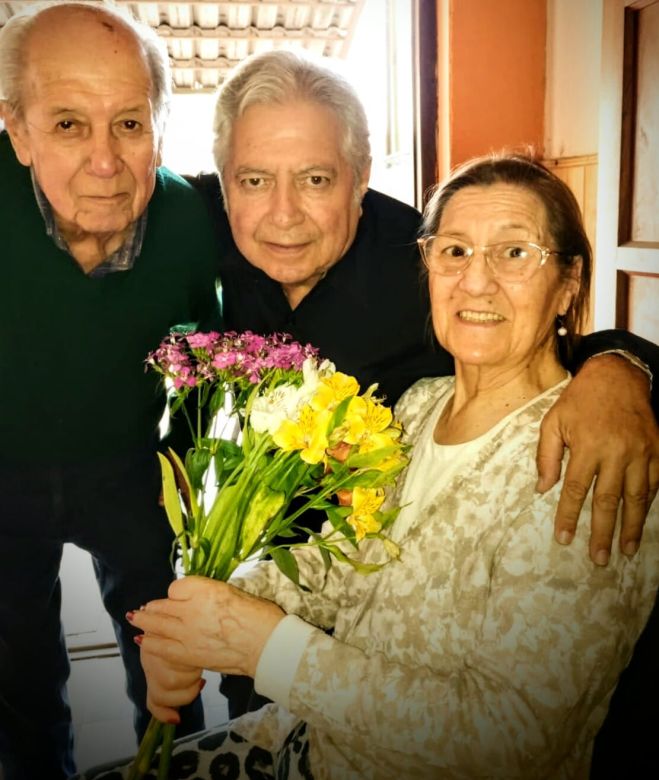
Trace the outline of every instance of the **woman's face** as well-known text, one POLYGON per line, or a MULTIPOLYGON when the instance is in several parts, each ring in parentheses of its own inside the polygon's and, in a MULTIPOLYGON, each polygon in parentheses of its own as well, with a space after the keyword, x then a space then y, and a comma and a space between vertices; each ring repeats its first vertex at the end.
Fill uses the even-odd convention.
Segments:
MULTIPOLYGON (((546 354, 553 355, 554 322, 557 315, 566 313, 578 284, 571 279, 562 281, 554 254, 525 282, 513 282, 499 279, 494 276, 481 251, 477 250, 468 267, 458 276, 446 276, 429 272, 429 282, 434 330, 440 342, 460 363, 504 370, 527 364, 543 343, 547 348, 546 354)), ((497 184, 486 186, 470 186, 458 191, 445 206, 437 232, 478 247, 509 240, 528 241, 555 250, 547 225, 546 210, 541 200, 531 191, 516 185, 497 184)))

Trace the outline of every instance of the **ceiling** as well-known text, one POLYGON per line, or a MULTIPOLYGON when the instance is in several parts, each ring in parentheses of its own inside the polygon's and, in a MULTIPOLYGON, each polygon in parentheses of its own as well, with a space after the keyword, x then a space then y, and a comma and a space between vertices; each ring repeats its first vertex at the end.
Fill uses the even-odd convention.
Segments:
MULTIPOLYGON (((223 79, 226 71, 250 54, 277 48, 298 49, 303 48, 319 56, 345 57, 349 48, 356 23, 365 0, 227 0, 220 2, 205 0, 181 0, 173 2, 114 0, 115 4, 129 9, 136 18, 152 26, 167 43, 173 71, 175 92, 214 91, 223 79)), ((7 2, 0 0, 0 27, 13 15, 26 6, 43 5, 53 6, 53 2, 7 2)))

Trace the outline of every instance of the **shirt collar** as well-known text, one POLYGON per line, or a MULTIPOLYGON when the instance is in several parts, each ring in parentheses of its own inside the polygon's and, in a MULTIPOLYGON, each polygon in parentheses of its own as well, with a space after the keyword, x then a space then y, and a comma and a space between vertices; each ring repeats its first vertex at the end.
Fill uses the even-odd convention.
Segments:
MULTIPOLYGON (((109 273, 130 270, 133 266, 141 251, 145 233, 147 218, 147 209, 131 226, 123 245, 91 271, 88 275, 92 277, 100 277, 109 273)), ((44 221, 47 234, 61 250, 71 254, 70 250, 57 225, 52 207, 37 181, 33 168, 30 168, 32 183, 36 200, 44 221)))

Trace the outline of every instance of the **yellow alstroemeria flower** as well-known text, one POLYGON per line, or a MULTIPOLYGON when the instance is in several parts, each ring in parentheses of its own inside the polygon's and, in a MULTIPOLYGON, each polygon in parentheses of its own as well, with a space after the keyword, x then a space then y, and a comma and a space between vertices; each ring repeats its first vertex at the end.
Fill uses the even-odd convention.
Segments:
MULTIPOLYGON (((359 443, 359 453, 371 452, 387 447, 393 447, 398 445, 402 432, 400 426, 393 425, 380 433, 372 433, 362 438, 359 443)), ((400 449, 391 455, 372 467, 378 471, 387 471, 408 460, 407 455, 400 449)))
POLYGON ((342 437, 347 443, 354 444, 360 443, 365 438, 381 432, 388 428, 392 421, 392 413, 390 409, 374 402, 370 398, 356 397, 350 401, 342 426, 346 432, 342 437))
POLYGON ((347 375, 341 372, 337 372, 328 377, 322 378, 318 387, 310 402, 313 408, 317 410, 334 410, 342 400, 348 397, 356 395, 359 391, 359 385, 357 381, 353 376, 347 375))
POLYGON ((288 451, 300 450, 300 456, 305 463, 316 464, 323 460, 328 443, 326 431, 330 415, 328 411, 317 411, 309 405, 305 405, 301 408, 297 422, 290 420, 284 420, 273 436, 274 443, 283 450, 288 451))
POLYGON ((380 489, 355 487, 352 496, 352 504, 353 512, 347 519, 347 521, 355 531, 356 540, 359 542, 364 538, 367 533, 377 533, 381 528, 381 523, 374 517, 374 513, 378 510, 384 500, 384 491, 380 489))

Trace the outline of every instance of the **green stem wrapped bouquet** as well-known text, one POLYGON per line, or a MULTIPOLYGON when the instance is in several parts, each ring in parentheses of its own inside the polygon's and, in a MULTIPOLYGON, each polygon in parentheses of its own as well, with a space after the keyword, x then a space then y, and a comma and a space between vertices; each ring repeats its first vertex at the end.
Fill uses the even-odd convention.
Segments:
MULTIPOLYGON (((335 559, 365 574, 380 568, 381 564, 365 564, 349 553, 365 538, 380 538, 388 560, 397 557, 400 550, 384 533, 398 514, 398 508, 383 510, 384 487, 393 483, 407 462, 406 448, 401 442, 401 428, 375 394, 376 385, 362 393, 355 378, 337 371, 332 363, 320 360, 314 347, 300 345, 284 333, 265 337, 249 333, 208 333, 173 331, 147 359, 147 367, 162 374, 171 390, 169 414, 184 413, 189 423, 193 445, 182 459, 172 450, 160 455, 165 510, 176 537, 174 557, 179 559, 182 572, 226 581, 241 562, 269 555, 289 578, 302 588, 294 554, 301 532, 318 548, 328 569, 335 559), (311 509, 323 511, 329 521, 324 534, 305 527, 305 514, 311 509)), ((158 746, 162 743, 158 778, 167 778, 174 727, 152 719, 132 768, 131 780, 143 777, 150 768, 158 746)))

